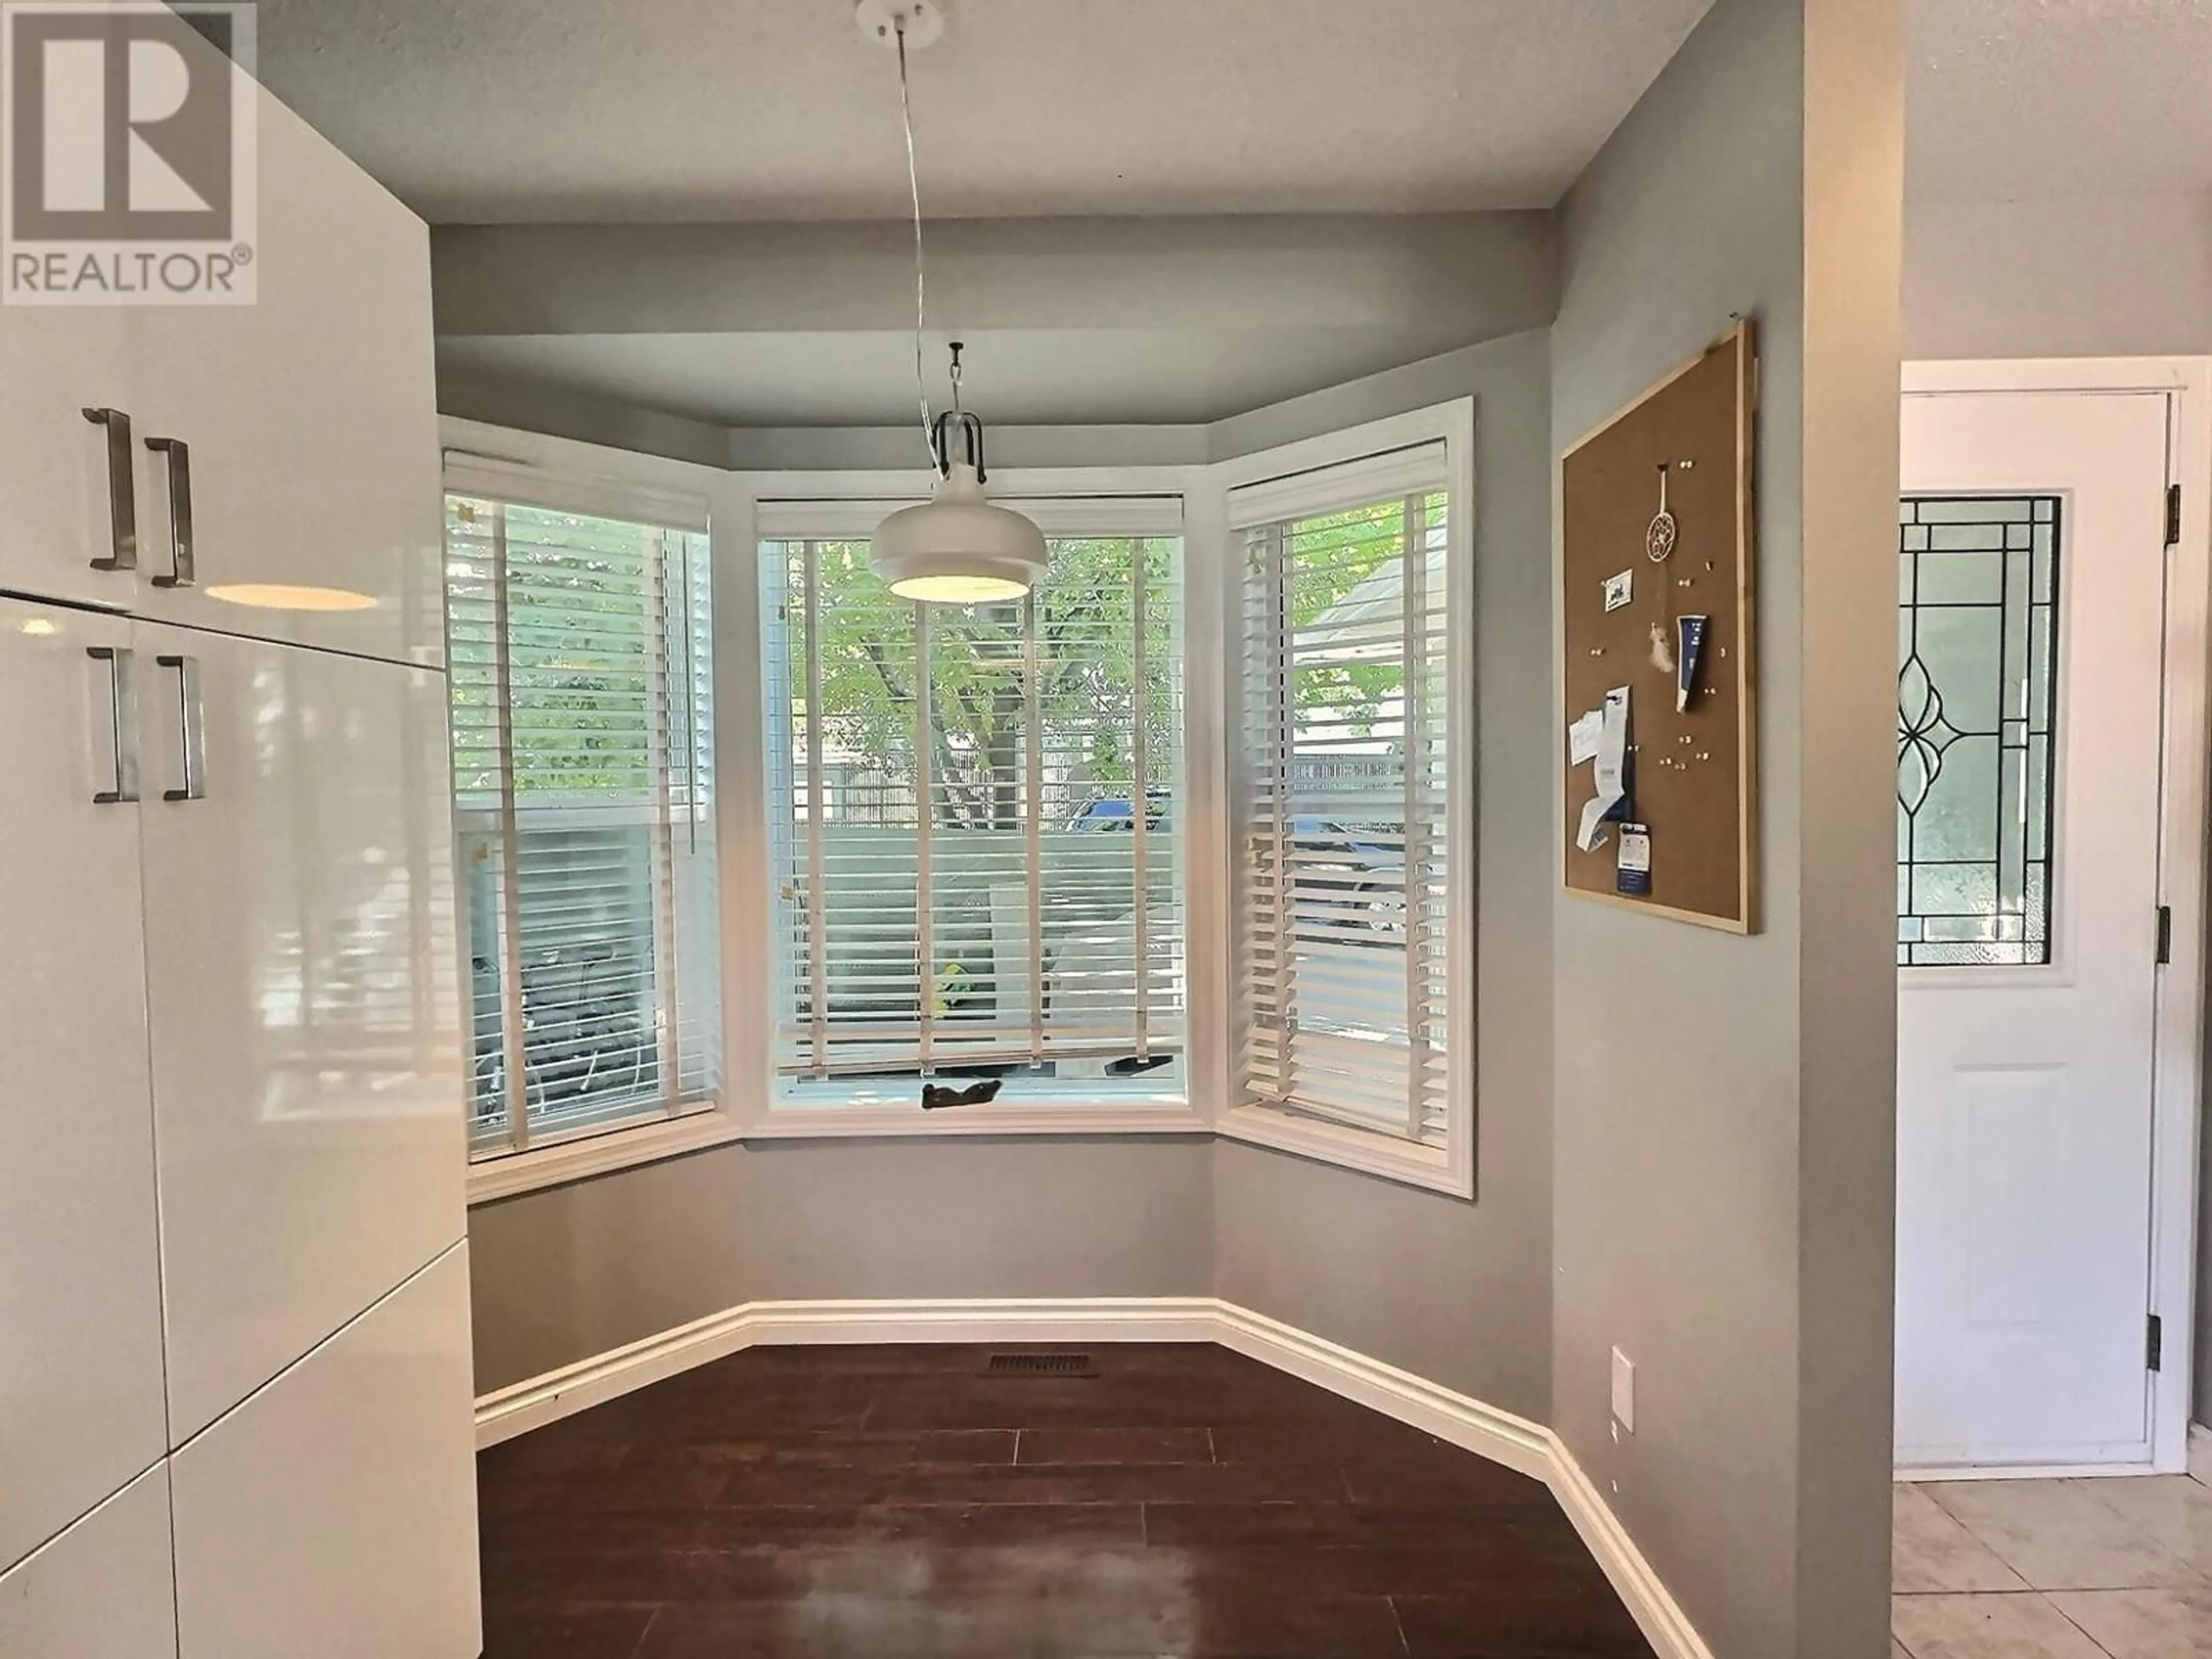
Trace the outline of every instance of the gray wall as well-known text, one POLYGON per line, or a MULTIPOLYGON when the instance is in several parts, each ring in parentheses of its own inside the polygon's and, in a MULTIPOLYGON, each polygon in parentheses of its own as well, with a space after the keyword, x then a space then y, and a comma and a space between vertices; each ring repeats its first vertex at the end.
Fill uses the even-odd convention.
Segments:
POLYGON ((1004 1140, 953 1139, 926 1142, 847 1140, 721 1148, 475 1208, 471 1216, 477 1391, 481 1394, 752 1299, 1206 1295, 1211 1287, 1211 1169, 1202 1139, 1004 1140))
POLYGON ((1564 210, 1564 297, 1553 341, 1553 440, 1565 447, 1745 313, 1760 323, 1763 363, 1757 439, 1764 932, 1747 939, 1561 896, 1555 901, 1555 1305, 1552 1421, 1721 1659, 1869 1659, 1887 1650, 1893 1028, 1890 737, 1894 718, 1887 654, 1864 648, 1893 628, 1898 225, 1901 168, 1902 19, 1887 0, 1720 0, 1571 193, 1564 210), (1638 1364, 1638 1432, 1616 1443, 1609 1431, 1608 1352, 1617 1343, 1638 1364))
POLYGON ((1551 679, 1548 338, 1531 331, 1222 425, 1223 453, 1242 453, 1469 393, 1476 398, 1479 721, 1478 1199, 1471 1203, 1248 1146, 1223 1142, 1215 1150, 1215 1273, 1219 1295, 1502 1407, 1541 1420, 1550 1406, 1551 739, 1537 713, 1551 679))
POLYGON ((1914 202, 1905 216, 1904 294, 1905 356, 1914 358, 1990 358, 2192 354, 2212 352, 2212 194, 1987 203, 1914 202))
MULTIPOLYGON (((1250 215, 933 221, 929 252, 931 316, 971 346, 969 388, 997 428, 1172 422, 1197 425, 1376 370, 1548 323, 1556 294, 1552 216, 1526 210, 1413 215, 1250 215)), ((881 453, 878 434, 855 447, 830 433, 905 426, 913 394, 899 368, 897 319, 914 306, 912 228, 902 220, 808 223, 446 226, 432 234, 441 409, 584 436, 588 397, 669 411, 621 422, 647 447, 696 459, 712 422, 737 428, 727 441, 741 465, 874 465, 824 454, 881 453), (531 386, 544 388, 544 414, 532 414, 531 386), (814 428, 793 452, 787 428, 814 428)), ((1053 452, 1052 443, 994 443, 994 459, 1011 466, 1053 452)), ((890 465, 912 465, 913 438, 901 432, 890 465)))
POLYGON ((744 1152, 729 1147, 473 1207, 469 1215, 476 1390, 481 1395, 752 1299, 761 1273, 750 1258, 748 1218, 743 1210, 744 1152))
MULTIPOLYGON (((1441 344, 1541 325, 1554 298, 1553 223, 1544 211, 1510 210, 1435 214, 1224 215, 933 220, 928 235, 931 314, 958 322, 968 337, 995 330, 1399 326, 1415 322, 1441 344)), ((914 308, 912 228, 899 219, 717 224, 521 224, 437 227, 431 234, 435 324, 441 337, 740 333, 832 333, 897 327, 914 308)))
POLYGON ((437 375, 437 400, 441 414, 708 466, 728 465, 729 434, 725 428, 655 410, 640 409, 555 386, 444 367, 437 375))

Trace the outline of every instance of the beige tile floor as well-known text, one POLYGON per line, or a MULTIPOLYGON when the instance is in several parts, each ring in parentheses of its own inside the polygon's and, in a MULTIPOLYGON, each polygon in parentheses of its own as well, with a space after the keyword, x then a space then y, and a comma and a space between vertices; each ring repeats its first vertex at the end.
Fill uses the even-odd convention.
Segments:
POLYGON ((1893 1659, 2212 1659, 2212 1486, 2180 1476, 1898 1485, 1894 1490, 1893 1659))

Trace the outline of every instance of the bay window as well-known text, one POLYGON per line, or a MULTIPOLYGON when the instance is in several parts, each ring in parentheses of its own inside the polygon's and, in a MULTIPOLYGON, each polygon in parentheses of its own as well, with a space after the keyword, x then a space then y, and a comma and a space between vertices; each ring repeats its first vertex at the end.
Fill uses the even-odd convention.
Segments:
MULTIPOLYGON (((474 1192, 489 1196, 734 1139, 958 1133, 1213 1132, 1446 1192, 1472 1193, 1474 1055, 1472 405, 1459 403, 1206 466, 1030 474, 1010 499, 1045 532, 1048 572, 1019 600, 968 606, 900 600, 873 572, 868 538, 908 481, 901 474, 737 475, 545 440, 523 445, 530 463, 448 451, 447 604, 459 907, 474 1029, 468 1097, 474 1192)), ((506 448, 514 435, 457 422, 448 436, 506 448)))

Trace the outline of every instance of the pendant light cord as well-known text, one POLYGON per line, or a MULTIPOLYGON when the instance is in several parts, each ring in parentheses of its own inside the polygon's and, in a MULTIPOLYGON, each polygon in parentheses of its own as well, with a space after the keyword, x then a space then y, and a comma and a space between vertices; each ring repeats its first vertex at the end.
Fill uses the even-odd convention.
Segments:
POLYGON ((906 33, 902 20, 896 26, 896 46, 902 125, 909 180, 915 239, 915 371, 923 439, 933 474, 939 465, 933 429, 933 422, 927 388, 924 361, 927 300, 923 222, 909 87, 906 33))

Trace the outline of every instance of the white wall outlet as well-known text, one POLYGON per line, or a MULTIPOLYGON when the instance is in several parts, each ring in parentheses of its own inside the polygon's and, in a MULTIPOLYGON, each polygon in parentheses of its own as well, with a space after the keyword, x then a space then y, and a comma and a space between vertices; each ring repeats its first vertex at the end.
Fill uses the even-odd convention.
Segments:
POLYGON ((1611 1414, 1620 1429, 1632 1435, 1635 1431, 1635 1366, 1617 1346, 1611 1352, 1611 1414))

